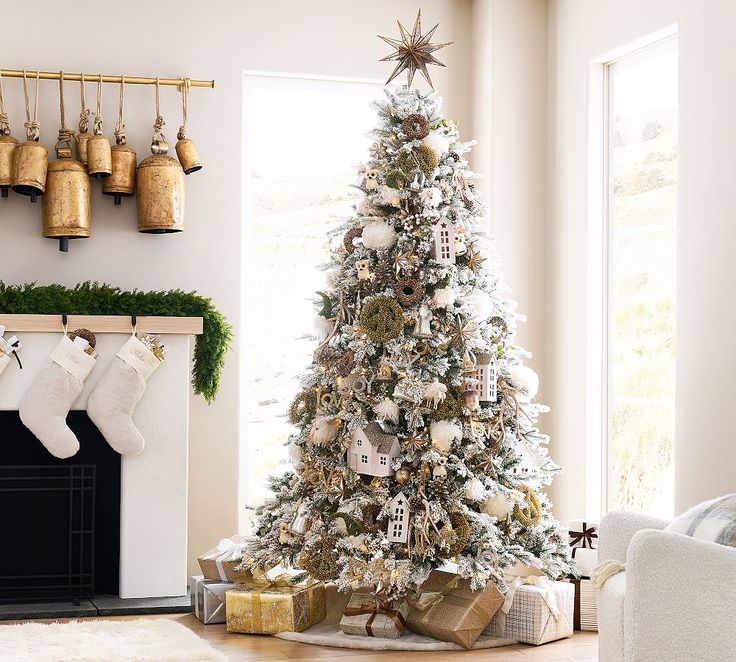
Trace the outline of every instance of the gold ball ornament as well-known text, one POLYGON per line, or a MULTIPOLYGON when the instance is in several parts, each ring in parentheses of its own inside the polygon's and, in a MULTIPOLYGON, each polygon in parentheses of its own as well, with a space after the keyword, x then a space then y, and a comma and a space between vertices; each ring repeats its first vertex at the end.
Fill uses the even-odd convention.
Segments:
POLYGON ((396 481, 399 485, 405 485, 408 481, 410 477, 410 473, 409 473, 408 469, 402 467, 397 470, 394 477, 396 481))

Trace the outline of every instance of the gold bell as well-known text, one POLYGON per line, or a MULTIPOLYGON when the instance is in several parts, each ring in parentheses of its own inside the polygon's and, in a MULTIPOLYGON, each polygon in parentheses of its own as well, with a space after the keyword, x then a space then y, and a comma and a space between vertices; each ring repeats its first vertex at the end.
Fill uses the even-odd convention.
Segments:
POLYGON ((78 132, 75 139, 76 145, 77 160, 81 163, 86 166, 87 162, 87 145, 91 135, 88 131, 89 118, 90 114, 90 109, 86 107, 85 90, 85 78, 83 72, 80 81, 80 110, 78 132))
POLYGON ((63 74, 60 79, 61 126, 56 149, 57 160, 51 163, 48 168, 47 189, 42 201, 43 229, 43 237, 59 239, 59 251, 68 252, 70 239, 90 237, 90 183, 84 165, 72 158, 72 148, 73 132, 65 126, 63 107, 63 74))
POLYGON ((114 196, 114 205, 120 205, 122 196, 132 196, 135 192, 136 167, 137 159, 135 151, 127 145, 123 120, 124 104, 124 91, 125 77, 121 79, 120 92, 119 117, 115 130, 116 144, 111 148, 112 162, 112 175, 102 180, 102 190, 104 194, 114 196))
POLYGON ((177 142, 175 148, 177 156, 185 174, 188 175, 202 169, 203 166, 194 142, 190 139, 186 137, 186 132, 188 117, 188 95, 191 82, 188 78, 185 78, 180 88, 182 97, 183 122, 177 135, 177 142))
POLYGON ((109 177, 112 173, 112 163, 111 146, 108 138, 103 135, 102 126, 103 121, 101 111, 102 77, 101 75, 98 80, 97 95, 97 107, 94 122, 93 134, 87 142, 86 150, 87 162, 87 169, 90 177, 99 179, 109 177))
POLYGON ((160 132, 154 138, 151 148, 153 154, 138 164, 136 185, 138 228, 139 232, 157 234, 180 232, 183 228, 185 202, 184 173, 179 161, 167 155, 168 145, 160 132))
POLYGON ((7 133, 3 131, 0 134, 0 191, 3 198, 8 197, 8 192, 13 180, 13 156, 19 141, 7 133))
POLYGON ((13 166, 12 189, 19 194, 29 196, 32 203, 36 203, 38 197, 44 193, 45 189, 48 164, 48 152, 45 146, 39 143, 40 135, 40 129, 38 119, 39 75, 36 71, 36 84, 34 114, 32 119, 30 113, 30 104, 27 86, 26 72, 24 70, 23 75, 24 94, 26 103, 26 128, 27 140, 15 147, 13 155, 13 166))

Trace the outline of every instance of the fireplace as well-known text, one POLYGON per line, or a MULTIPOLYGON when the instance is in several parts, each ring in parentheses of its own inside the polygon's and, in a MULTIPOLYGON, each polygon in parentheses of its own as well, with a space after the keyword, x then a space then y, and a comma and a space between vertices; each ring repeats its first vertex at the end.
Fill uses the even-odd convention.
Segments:
POLYGON ((119 595, 120 527, 120 480, 121 458, 108 445, 83 411, 71 412, 67 422, 80 441, 80 452, 72 458, 61 460, 52 456, 21 423, 17 412, 0 412, 0 510, 6 535, 0 549, 0 602, 36 602, 54 600, 66 600, 75 603, 98 594, 119 595))

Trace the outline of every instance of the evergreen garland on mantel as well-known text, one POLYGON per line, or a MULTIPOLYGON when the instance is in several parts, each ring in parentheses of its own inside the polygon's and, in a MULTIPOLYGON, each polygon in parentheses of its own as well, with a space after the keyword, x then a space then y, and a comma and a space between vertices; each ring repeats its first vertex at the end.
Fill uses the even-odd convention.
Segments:
POLYGON ((210 299, 194 293, 180 290, 160 291, 125 291, 111 285, 87 282, 68 288, 57 284, 47 285, 26 284, 20 285, 10 285, 0 281, 0 314, 28 314, 59 315, 63 313, 77 315, 124 315, 190 317, 203 317, 203 334, 196 338, 192 382, 196 394, 201 395, 211 404, 217 394, 226 352, 232 340, 232 328, 227 320, 215 307, 210 299))

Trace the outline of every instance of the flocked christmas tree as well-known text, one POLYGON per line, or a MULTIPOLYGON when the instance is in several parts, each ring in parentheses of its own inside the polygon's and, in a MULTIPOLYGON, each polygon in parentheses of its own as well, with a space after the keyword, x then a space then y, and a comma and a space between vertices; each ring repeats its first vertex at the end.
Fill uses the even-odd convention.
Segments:
MULTIPOLYGON (((354 215, 337 230, 342 239, 331 253, 327 290, 318 294, 321 341, 288 414, 297 431, 289 441, 295 469, 272 481, 273 496, 258 511, 258 532, 246 564, 267 569, 282 563, 297 566, 316 579, 335 581, 342 590, 370 586, 387 598, 397 598, 418 587, 433 569, 454 561, 460 574, 471 579, 474 588, 491 581, 503 586, 504 569, 518 563, 534 566, 552 578, 569 573, 568 544, 542 490, 560 469, 547 457, 547 438, 535 426, 544 406, 533 403, 538 377, 522 363, 527 354, 514 343, 515 303, 508 298, 484 229, 484 212, 466 156, 473 143, 461 143, 455 123, 440 115, 441 98, 434 92, 386 88, 384 100, 377 102, 378 120, 368 162, 360 169, 358 187, 364 192, 354 215)), ((429 81, 426 63, 441 64, 430 54, 443 45, 429 43, 434 30, 424 36, 418 19, 412 34, 401 28, 402 40, 386 40, 396 48, 394 73, 421 71, 429 81)))

